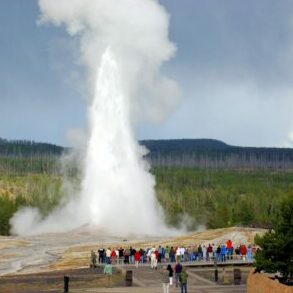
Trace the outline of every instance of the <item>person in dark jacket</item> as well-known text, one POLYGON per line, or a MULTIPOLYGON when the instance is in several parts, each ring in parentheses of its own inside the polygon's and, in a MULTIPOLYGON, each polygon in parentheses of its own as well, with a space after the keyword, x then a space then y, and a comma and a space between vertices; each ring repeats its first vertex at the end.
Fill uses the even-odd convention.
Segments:
POLYGON ((169 273, 169 284, 172 285, 173 285, 173 269, 170 264, 168 264, 167 269, 169 273))
POLYGON ((175 281, 176 287, 178 287, 179 281, 179 276, 182 270, 182 264, 181 266, 180 262, 177 262, 175 266, 175 281))

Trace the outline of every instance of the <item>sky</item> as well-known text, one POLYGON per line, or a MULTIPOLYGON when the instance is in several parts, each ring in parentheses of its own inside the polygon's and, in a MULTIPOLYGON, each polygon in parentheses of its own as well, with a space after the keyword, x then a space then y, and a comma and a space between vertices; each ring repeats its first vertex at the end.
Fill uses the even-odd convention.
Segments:
MULTIPOLYGON (((293 147, 293 0, 249 0, 245 1, 225 0, 159 0, 170 15, 170 38, 177 46, 177 55, 162 67, 163 72, 177 81, 182 93, 182 98, 175 109, 163 122, 154 124, 145 122, 137 127, 137 139, 197 138, 209 138, 218 139, 232 145, 266 147, 293 147)), ((86 109, 87 93, 84 68, 78 60, 77 40, 68 36, 64 30, 48 25, 38 25, 39 10, 36 0, 1 0, 0 17, 0 137, 10 139, 25 139, 65 145, 70 144, 69 137, 79 129, 87 129, 86 109)))

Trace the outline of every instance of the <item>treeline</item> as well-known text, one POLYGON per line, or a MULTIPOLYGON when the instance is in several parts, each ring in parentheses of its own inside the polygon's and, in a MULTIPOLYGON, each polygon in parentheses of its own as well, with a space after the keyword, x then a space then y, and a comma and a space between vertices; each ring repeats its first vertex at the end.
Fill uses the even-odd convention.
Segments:
POLYGON ((59 159, 62 153, 66 152, 67 149, 53 144, 43 143, 38 143, 33 141, 19 140, 8 140, 0 138, 0 174, 18 174, 37 173, 60 174, 60 164, 59 159))
POLYGON ((244 147, 230 146, 220 141, 209 139, 184 139, 180 140, 149 140, 143 141, 140 143, 148 148, 149 152, 147 158, 153 167, 184 167, 206 169, 244 169, 255 170, 259 169, 266 170, 293 170, 293 149, 287 148, 266 148, 244 147))
MULTIPOLYGON (((206 169, 229 169, 256 170, 260 169, 265 170, 293 170, 293 149, 287 148, 265 148, 243 147, 231 146, 217 140, 209 139, 176 139, 172 140, 144 140, 139 143, 145 147, 150 151, 145 157, 153 167, 182 167, 206 169)), ((51 144, 19 140, 10 141, 0 138, 0 170, 9 170, 9 172, 36 172, 58 172, 58 159, 62 154, 70 149, 51 144)))
POLYGON ((0 156, 21 156, 25 157, 38 156, 60 156, 65 149, 65 148, 53 144, 45 143, 40 143, 32 141, 22 140, 9 140, 1 138, 0 139, 0 156))

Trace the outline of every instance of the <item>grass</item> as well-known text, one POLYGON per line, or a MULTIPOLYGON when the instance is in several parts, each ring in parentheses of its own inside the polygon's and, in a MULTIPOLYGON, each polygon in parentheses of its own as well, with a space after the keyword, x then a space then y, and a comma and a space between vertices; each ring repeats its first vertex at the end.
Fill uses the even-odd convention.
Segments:
MULTIPOLYGON (((158 201, 164 209, 167 223, 171 226, 180 226, 183 221, 191 230, 200 225, 204 225, 208 228, 218 228, 238 225, 251 226, 262 226, 266 227, 271 224, 273 215, 281 199, 287 196, 293 196, 293 172, 260 171, 242 170, 203 170, 188 168, 156 168, 151 171, 156 179, 156 192, 158 201)), ((60 202, 65 195, 61 176, 56 173, 0 173, 0 235, 8 235, 10 228, 9 220, 18 209, 23 206, 37 207, 44 217, 50 213, 60 202)), ((71 180, 77 190, 79 186, 79 181, 75 174, 71 180)))

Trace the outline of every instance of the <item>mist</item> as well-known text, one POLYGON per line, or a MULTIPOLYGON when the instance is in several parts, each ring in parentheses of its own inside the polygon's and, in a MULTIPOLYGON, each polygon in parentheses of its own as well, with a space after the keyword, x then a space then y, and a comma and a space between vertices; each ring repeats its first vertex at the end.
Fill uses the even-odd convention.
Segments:
POLYGON ((177 47, 168 39, 169 16, 163 7, 156 0, 39 0, 40 17, 38 21, 40 25, 53 25, 66 30, 69 35, 79 40, 79 60, 86 70, 88 82, 88 128, 80 155, 81 183, 80 190, 67 189, 66 200, 46 218, 42 217, 37 209, 25 208, 18 211, 11 220, 12 233, 23 235, 65 231, 87 225, 105 231, 110 234, 126 235, 137 233, 156 235, 168 231, 164 223, 164 214, 155 197, 155 179, 149 172, 149 166, 143 158, 147 151, 136 142, 135 128, 139 123, 147 121, 160 122, 177 104, 180 97, 180 92, 176 82, 161 74, 160 69, 162 64, 174 56, 177 47))

